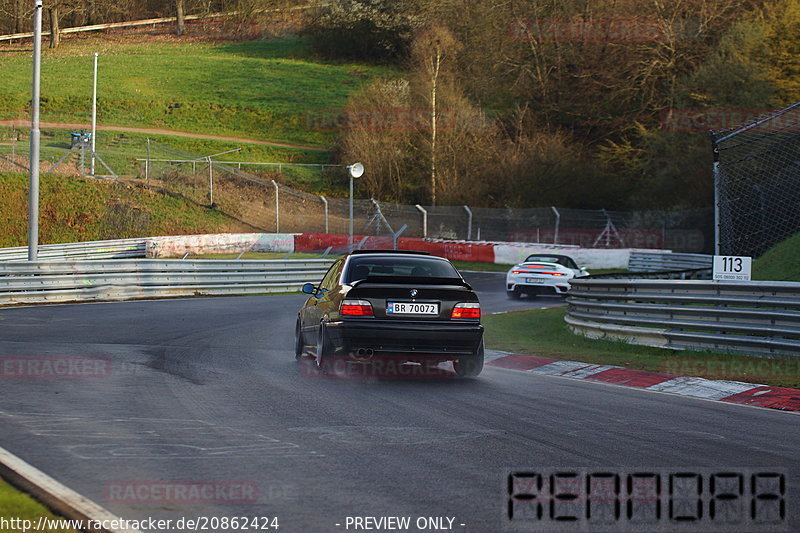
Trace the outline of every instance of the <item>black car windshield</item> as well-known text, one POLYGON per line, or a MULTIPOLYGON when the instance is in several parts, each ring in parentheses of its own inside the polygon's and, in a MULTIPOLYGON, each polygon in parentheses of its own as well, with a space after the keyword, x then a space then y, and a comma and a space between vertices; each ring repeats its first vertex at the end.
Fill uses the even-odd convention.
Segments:
POLYGON ((554 263, 559 264, 568 268, 577 269, 577 265, 575 263, 570 257, 557 255, 543 255, 538 254, 534 255, 531 255, 526 258, 524 262, 526 263, 531 262, 543 262, 554 263))
POLYGON ((431 257, 419 256, 357 256, 350 259, 344 283, 350 283, 368 278, 398 278, 439 278, 460 280, 461 277, 455 268, 447 261, 431 257))

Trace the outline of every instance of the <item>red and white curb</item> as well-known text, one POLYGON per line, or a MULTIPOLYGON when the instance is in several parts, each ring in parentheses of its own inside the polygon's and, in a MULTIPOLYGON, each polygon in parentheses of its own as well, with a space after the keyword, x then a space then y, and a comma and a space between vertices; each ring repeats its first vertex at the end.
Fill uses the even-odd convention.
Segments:
POLYGON ((597 365, 581 362, 557 360, 535 356, 512 354, 487 350, 487 366, 491 366, 542 375, 547 375, 589 380, 606 383, 711 400, 789 411, 800 411, 800 390, 734 381, 714 380, 663 373, 638 370, 615 366, 597 365))

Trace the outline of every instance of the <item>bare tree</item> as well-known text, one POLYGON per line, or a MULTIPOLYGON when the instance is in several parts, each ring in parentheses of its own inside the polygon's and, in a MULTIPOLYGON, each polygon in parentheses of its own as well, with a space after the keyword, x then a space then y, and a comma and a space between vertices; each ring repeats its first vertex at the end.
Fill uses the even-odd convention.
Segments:
POLYGON ((185 11, 184 0, 176 0, 177 24, 176 30, 176 34, 180 36, 184 34, 186 30, 185 17, 185 11))
POLYGON ((434 26, 425 29, 417 35, 412 44, 412 55, 415 67, 429 84, 430 89, 429 98, 430 120, 430 188, 432 205, 436 205, 437 197, 437 170, 436 166, 437 148, 437 132, 439 110, 437 104, 437 95, 442 67, 442 62, 453 58, 458 48, 458 43, 452 34, 445 26, 434 26))
POLYGON ((60 45, 60 28, 59 24, 60 8, 60 3, 56 2, 48 8, 50 27, 50 42, 49 47, 54 49, 60 45))

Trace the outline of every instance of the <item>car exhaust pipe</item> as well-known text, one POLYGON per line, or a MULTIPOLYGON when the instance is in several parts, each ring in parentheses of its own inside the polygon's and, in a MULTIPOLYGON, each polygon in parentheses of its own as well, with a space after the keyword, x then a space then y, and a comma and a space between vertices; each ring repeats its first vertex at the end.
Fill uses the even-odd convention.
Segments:
POLYGON ((369 348, 358 348, 355 353, 355 358, 361 360, 365 360, 369 359, 373 357, 374 353, 373 349, 369 348))

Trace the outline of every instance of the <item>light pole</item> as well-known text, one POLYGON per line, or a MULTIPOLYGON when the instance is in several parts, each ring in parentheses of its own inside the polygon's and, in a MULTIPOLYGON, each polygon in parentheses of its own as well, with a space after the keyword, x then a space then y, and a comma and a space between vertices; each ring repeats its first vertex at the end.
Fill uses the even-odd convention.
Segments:
POLYGON ((41 42, 42 20, 42 0, 36 0, 34 14, 34 41, 33 64, 32 99, 32 124, 30 138, 30 173, 29 204, 28 261, 34 261, 38 260, 38 228, 39 206, 39 169, 40 147, 40 117, 39 113, 40 101, 41 42))
POLYGON ((349 248, 352 252, 353 242, 353 180, 362 176, 365 170, 363 164, 359 162, 347 166, 350 175, 349 186, 349 248))

